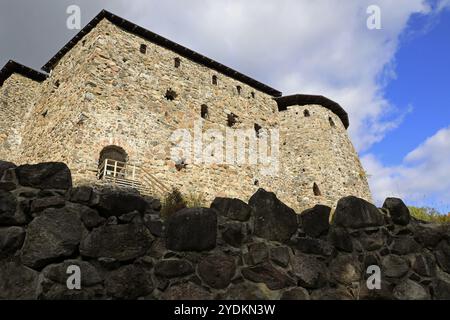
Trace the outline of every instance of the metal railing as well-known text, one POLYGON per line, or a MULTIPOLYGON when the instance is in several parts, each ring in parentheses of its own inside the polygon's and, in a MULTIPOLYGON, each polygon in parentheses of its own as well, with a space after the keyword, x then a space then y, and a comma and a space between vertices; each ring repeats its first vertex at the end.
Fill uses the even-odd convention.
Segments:
POLYGON ((124 162, 109 159, 105 159, 103 163, 99 167, 97 173, 98 178, 105 183, 114 185, 120 187, 137 189, 142 194, 150 195, 156 192, 161 196, 162 196, 171 191, 171 189, 158 180, 155 176, 149 173, 149 172, 138 166, 124 162))

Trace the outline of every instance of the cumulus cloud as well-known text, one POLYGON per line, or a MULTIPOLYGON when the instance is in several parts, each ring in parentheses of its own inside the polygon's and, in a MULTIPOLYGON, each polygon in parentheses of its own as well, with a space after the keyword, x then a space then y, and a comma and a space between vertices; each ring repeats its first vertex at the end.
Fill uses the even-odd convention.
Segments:
POLYGON ((381 204, 384 199, 389 196, 395 196, 400 197, 413 204, 420 205, 431 205, 440 209, 444 212, 450 211, 448 200, 450 199, 450 126, 440 130, 415 149, 406 155, 401 165, 390 167, 384 166, 373 154, 369 154, 363 157, 362 161, 369 175, 369 180, 373 195, 377 203, 381 204))
POLYGON ((83 25, 103 7, 128 19, 271 85, 287 94, 294 93, 322 94, 336 100, 349 112, 351 125, 349 130, 357 150, 365 151, 373 144, 382 140, 386 133, 400 124, 406 106, 393 106, 383 96, 384 83, 395 75, 394 55, 397 49, 399 36, 406 28, 409 18, 414 14, 428 14, 442 10, 449 6, 449 0, 351 0, 347 1, 325 0, 189 0, 150 1, 146 0, 119 0, 101 1, 83 0, 39 1, 18 0, 0 2, 0 42, 3 46, 1 60, 16 58, 38 68, 76 32, 65 28, 66 7, 72 3, 81 6, 83 25), (369 30, 365 24, 369 16, 366 11, 370 5, 378 5, 381 10, 381 30, 369 30))
POLYGON ((274 86, 286 93, 300 93, 323 94, 339 102, 350 114, 350 132, 357 150, 364 151, 377 142, 381 141, 387 132, 399 125, 406 111, 390 104, 383 96, 385 80, 395 75, 393 60, 398 47, 399 35, 403 32, 412 14, 428 14, 433 10, 425 0, 400 0, 396 1, 382 0, 335 1, 327 0, 310 1, 294 0, 266 1, 254 0, 240 1, 236 0, 216 1, 197 0, 189 1, 170 0, 162 2, 135 1, 126 13, 136 21, 151 29, 154 25, 158 31, 176 40, 274 86), (381 10, 381 30, 369 30, 366 26, 368 5, 378 5, 381 10))

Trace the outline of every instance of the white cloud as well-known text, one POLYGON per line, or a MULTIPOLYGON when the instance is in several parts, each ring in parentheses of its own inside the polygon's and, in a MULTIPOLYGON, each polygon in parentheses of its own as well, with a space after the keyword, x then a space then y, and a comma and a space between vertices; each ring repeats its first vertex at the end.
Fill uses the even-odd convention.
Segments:
MULTIPOLYGON (((142 25, 272 85, 286 94, 293 93, 323 94, 339 102, 350 114, 350 133, 357 150, 363 151, 382 139, 387 132, 399 125, 404 114, 383 97, 384 81, 395 75, 394 68, 399 35, 405 30, 409 18, 416 13, 427 14, 432 11, 425 0, 360 0, 346 1, 324 0, 309 1, 305 0, 238 0, 144 1, 132 1, 125 16, 142 25), (382 30, 367 30, 366 23, 368 16, 365 9, 372 4, 380 6, 382 30)), ((441 0, 441 8, 446 0, 441 0)))
POLYGON ((450 211, 449 203, 450 195, 450 127, 439 130, 435 135, 429 138, 406 156, 401 165, 392 167, 386 167, 372 154, 367 155, 362 158, 363 165, 370 176, 369 180, 372 192, 376 202, 380 205, 384 199, 389 196, 395 196, 400 197, 411 203, 419 205, 431 205, 439 208, 443 211, 450 211))

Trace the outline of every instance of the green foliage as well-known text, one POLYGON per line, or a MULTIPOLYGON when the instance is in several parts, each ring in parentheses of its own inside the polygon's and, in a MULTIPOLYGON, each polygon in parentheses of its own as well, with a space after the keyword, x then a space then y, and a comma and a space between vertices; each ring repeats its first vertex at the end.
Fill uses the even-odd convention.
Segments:
POLYGON ((169 193, 165 196, 162 202, 161 217, 165 220, 172 214, 178 211, 187 207, 192 208, 204 207, 206 203, 206 200, 203 194, 190 193, 184 196, 179 190, 175 188, 169 193))
POLYGON ((417 219, 424 221, 437 223, 448 224, 450 223, 450 214, 446 215, 442 215, 436 210, 432 208, 424 207, 418 208, 420 207, 408 206, 411 216, 412 216, 417 219))

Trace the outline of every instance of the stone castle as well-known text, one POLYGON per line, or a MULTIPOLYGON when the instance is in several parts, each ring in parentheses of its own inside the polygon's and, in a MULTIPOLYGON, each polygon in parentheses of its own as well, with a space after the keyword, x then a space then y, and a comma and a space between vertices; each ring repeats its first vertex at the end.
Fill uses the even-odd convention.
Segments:
POLYGON ((59 161, 67 163, 72 172, 75 185, 90 184, 102 181, 135 186, 150 193, 161 192, 176 187, 184 194, 202 194, 207 201, 219 196, 234 197, 246 201, 260 188, 276 192, 280 199, 298 211, 318 203, 334 206, 338 199, 350 194, 371 201, 367 179, 357 154, 347 134, 349 124, 348 115, 340 105, 322 96, 300 94, 285 96, 280 92, 243 74, 106 11, 102 11, 44 65, 42 73, 10 60, 0 72, 0 158, 17 164, 59 161), (177 129, 193 130, 200 123, 202 132, 212 129, 221 132, 236 132, 238 141, 243 129, 251 129, 254 135, 247 137, 249 143, 269 144, 272 155, 278 150, 279 167, 276 174, 262 174, 261 163, 198 163, 187 157, 175 162, 171 155, 175 142, 170 138, 177 129), (279 130, 279 144, 268 141, 267 133, 271 130, 279 130))

